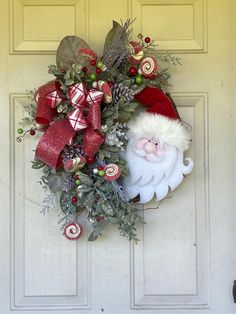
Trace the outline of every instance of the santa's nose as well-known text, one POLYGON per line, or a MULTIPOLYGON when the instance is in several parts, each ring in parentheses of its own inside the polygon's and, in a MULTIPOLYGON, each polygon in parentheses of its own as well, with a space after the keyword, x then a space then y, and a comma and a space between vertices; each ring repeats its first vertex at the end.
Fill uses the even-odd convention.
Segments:
POLYGON ((156 151, 156 146, 155 144, 151 142, 147 142, 144 146, 144 149, 147 153, 151 154, 149 153, 154 153, 155 155, 156 151))

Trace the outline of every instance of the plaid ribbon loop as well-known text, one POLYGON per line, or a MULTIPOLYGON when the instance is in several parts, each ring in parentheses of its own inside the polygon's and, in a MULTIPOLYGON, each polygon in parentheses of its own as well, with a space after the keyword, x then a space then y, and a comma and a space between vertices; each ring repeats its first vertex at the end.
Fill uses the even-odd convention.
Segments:
POLYGON ((41 138, 36 148, 35 158, 44 162, 53 168, 59 168, 61 165, 61 161, 60 154, 65 145, 69 144, 72 140, 76 132, 80 131, 84 129, 83 134, 82 146, 84 153, 88 156, 93 156, 98 150, 101 145, 104 141, 104 137, 99 130, 101 126, 101 114, 100 105, 103 99, 103 93, 95 89, 91 89, 87 91, 83 83, 79 83, 70 87, 69 90, 69 96, 71 104, 74 108, 72 112, 68 114, 66 119, 58 120, 54 121, 54 118, 57 114, 55 107, 62 101, 64 96, 62 95, 58 86, 58 82, 54 80, 40 87, 35 94, 35 98, 37 106, 35 122, 49 126, 41 138))

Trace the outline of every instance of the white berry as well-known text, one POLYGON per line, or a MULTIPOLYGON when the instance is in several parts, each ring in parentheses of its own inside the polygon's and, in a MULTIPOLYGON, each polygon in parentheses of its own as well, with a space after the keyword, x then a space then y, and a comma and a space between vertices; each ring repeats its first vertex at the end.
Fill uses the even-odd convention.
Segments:
POLYGON ((95 80, 92 84, 92 86, 93 88, 97 88, 98 84, 95 80))

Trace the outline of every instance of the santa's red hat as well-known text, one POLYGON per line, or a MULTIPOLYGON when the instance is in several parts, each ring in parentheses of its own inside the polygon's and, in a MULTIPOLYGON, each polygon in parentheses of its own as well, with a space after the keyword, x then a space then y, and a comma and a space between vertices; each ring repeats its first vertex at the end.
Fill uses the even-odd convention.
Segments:
POLYGON ((161 89, 154 87, 146 87, 143 91, 135 96, 135 99, 147 109, 147 110, 138 114, 135 118, 130 121, 128 125, 129 129, 129 134, 137 139, 146 138, 151 138, 160 140, 171 146, 175 146, 178 150, 183 151, 187 150, 189 147, 190 139, 190 135, 186 128, 182 125, 181 120, 175 105, 173 101, 170 97, 163 93, 161 89))

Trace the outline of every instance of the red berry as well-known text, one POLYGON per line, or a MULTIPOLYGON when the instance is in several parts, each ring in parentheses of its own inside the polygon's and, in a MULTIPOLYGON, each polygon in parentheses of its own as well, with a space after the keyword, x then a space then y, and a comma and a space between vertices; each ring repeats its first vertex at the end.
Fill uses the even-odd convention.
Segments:
POLYGON ((84 66, 82 69, 82 70, 85 74, 86 72, 87 74, 88 68, 84 66))
POLYGON ((96 168, 99 170, 99 171, 104 169, 104 167, 100 165, 96 168))
POLYGON ((75 175, 74 178, 76 180, 80 180, 80 177, 77 175, 75 175))
POLYGON ((36 132, 34 130, 30 130, 30 135, 33 136, 34 136, 36 132))
POLYGON ((144 43, 150 43, 151 39, 150 37, 145 37, 144 41, 146 42, 144 43))
POLYGON ((151 75, 150 78, 150 80, 154 80, 156 77, 155 75, 151 75))
POLYGON ((77 197, 72 197, 71 200, 72 203, 77 203, 78 200, 77 197))
POLYGON ((96 220, 97 222, 101 222, 104 221, 104 216, 102 215, 98 216, 97 215, 96 220))
POLYGON ((87 156, 86 159, 87 163, 90 164, 94 164, 96 160, 94 157, 87 156))
POLYGON ((100 68, 96 68, 96 74, 100 75, 99 74, 101 73, 101 69, 100 68))
POLYGON ((107 82, 110 87, 111 87, 115 84, 114 83, 113 81, 109 81, 107 82))
POLYGON ((129 68, 129 74, 132 76, 136 76, 137 74, 137 68, 133 66, 129 68))
POLYGON ((91 60, 90 63, 93 67, 94 66, 96 65, 96 60, 91 60))

